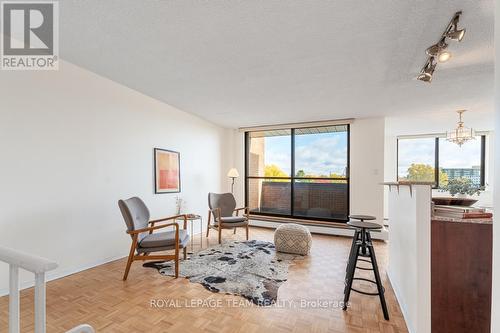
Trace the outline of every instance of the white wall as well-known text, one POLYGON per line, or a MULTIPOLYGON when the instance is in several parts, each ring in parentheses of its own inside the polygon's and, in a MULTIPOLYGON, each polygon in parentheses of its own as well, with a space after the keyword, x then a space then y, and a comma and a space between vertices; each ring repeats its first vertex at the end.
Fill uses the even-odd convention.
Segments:
POLYGON ((431 332, 431 314, 430 310, 431 302, 431 259, 430 255, 431 247, 431 214, 430 207, 431 187, 422 185, 413 186, 411 195, 409 186, 401 186, 399 191, 393 187, 389 194, 389 215, 390 231, 388 275, 400 306, 410 333, 431 332))
MULTIPOLYGON (((350 210, 352 214, 367 214, 377 216, 378 218, 377 222, 382 223, 383 209, 383 186, 379 185, 383 181, 384 159, 384 118, 364 118, 360 119, 355 119, 351 125, 350 140, 350 174, 351 178, 350 197, 350 210)), ((235 188, 235 195, 239 203, 243 206, 245 197, 244 190, 244 133, 237 130, 233 131, 233 164, 239 171, 241 178, 237 180, 235 188)))
POLYGON ((381 184, 384 179, 384 139, 385 125, 384 118, 364 118, 355 120, 351 127, 350 156, 350 173, 351 191, 350 210, 351 214, 364 214, 376 216, 379 223, 383 224, 383 194, 384 189, 381 184))
MULTIPOLYGON (((73 65, 63 62, 57 72, 13 72, 3 71, 0 75, 0 244, 56 260, 60 266, 51 276, 59 276, 127 255, 131 240, 125 233, 125 228, 116 200, 136 195, 142 197, 155 218, 175 213, 175 198, 178 194, 187 201, 189 211, 206 215, 208 191, 228 190, 225 174, 229 165, 226 155, 231 137, 230 131, 214 125, 73 65), (182 193, 153 195, 153 147, 176 150, 181 153, 182 193)), ((8 277, 6 264, 0 264, 0 295, 6 292, 8 277)), ((24 285, 33 278, 27 274, 22 276, 24 285)))

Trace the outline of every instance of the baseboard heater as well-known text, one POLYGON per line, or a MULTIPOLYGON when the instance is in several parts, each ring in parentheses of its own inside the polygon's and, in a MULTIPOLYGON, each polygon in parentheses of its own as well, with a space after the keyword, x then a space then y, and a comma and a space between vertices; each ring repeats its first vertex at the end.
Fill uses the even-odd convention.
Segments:
MULTIPOLYGON (((254 215, 250 215, 250 225, 252 226, 276 229, 280 225, 286 223, 295 223, 303 225, 309 229, 311 233, 331 235, 353 237, 353 230, 348 227, 345 223, 317 221, 295 219, 291 218, 284 218, 254 215)), ((388 229, 384 226, 380 231, 372 231, 371 234, 373 239, 388 241, 389 237, 388 229)))

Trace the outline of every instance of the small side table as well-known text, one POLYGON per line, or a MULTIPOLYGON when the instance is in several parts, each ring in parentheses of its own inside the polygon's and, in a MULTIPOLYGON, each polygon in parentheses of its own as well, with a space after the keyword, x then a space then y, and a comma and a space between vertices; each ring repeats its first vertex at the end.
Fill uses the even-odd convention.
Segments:
MULTIPOLYGON (((185 214, 188 215, 187 220, 189 222, 190 226, 191 250, 193 249, 193 233, 194 233, 193 229, 194 229, 193 225, 195 221, 200 221, 200 246, 202 249, 203 245, 203 219, 201 215, 193 214, 185 214)), ((179 221, 183 221, 185 219, 181 218, 176 219, 179 221)))

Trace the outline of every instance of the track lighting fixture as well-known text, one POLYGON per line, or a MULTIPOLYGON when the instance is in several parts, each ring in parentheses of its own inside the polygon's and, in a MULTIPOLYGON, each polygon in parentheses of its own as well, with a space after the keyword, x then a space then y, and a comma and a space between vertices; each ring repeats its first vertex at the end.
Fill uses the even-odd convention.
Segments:
POLYGON ((449 60, 452 56, 451 52, 447 50, 448 46, 446 39, 448 39, 460 42, 462 40, 465 33, 465 29, 458 29, 458 23, 462 12, 460 11, 455 13, 452 19, 449 23, 446 29, 441 36, 439 42, 433 45, 426 49, 426 54, 429 56, 417 79, 426 82, 431 82, 432 78, 437 62, 445 62, 449 60))
POLYGON ((430 57, 422 69, 420 73, 417 78, 419 80, 430 83, 432 80, 433 75, 436 65, 435 59, 434 57, 430 57))

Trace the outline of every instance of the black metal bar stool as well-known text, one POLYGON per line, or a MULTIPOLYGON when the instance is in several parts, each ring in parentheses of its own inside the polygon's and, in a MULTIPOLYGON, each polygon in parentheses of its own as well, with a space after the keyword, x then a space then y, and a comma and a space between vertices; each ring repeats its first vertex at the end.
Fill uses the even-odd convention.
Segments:
POLYGON ((350 293, 352 291, 371 296, 379 296, 385 320, 390 320, 384 295, 385 290, 382 284, 370 233, 370 230, 378 230, 382 228, 382 226, 376 223, 364 221, 372 217, 363 216, 363 220, 361 220, 359 216, 351 216, 352 219, 360 219, 359 221, 349 221, 348 225, 355 228, 355 233, 348 262, 345 282, 344 297, 344 305, 343 310, 347 310, 347 305, 349 301, 350 293), (372 293, 359 290, 352 287, 353 281, 358 280, 372 283, 377 286, 377 293, 372 293), (370 270, 374 272, 375 280, 372 280, 364 278, 356 278, 355 275, 356 268, 364 270, 370 270), (359 267, 357 265, 358 261, 363 261, 371 264, 371 268, 359 267), (359 257, 365 257, 370 259, 364 259, 359 257))

